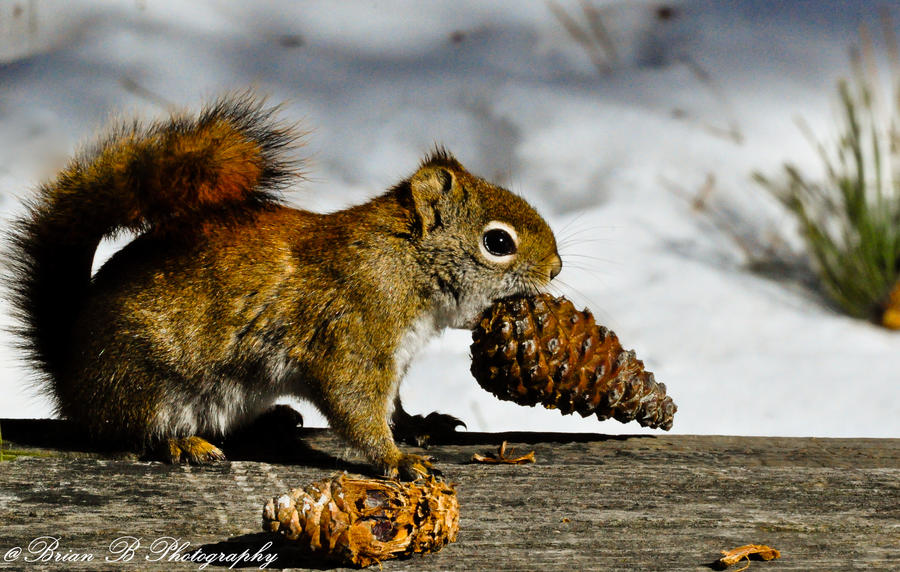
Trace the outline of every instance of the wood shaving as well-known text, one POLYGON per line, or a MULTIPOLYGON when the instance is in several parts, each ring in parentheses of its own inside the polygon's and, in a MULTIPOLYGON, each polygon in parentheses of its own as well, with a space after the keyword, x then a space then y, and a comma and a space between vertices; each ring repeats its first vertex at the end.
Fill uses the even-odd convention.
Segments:
POLYGON ((717 562, 727 567, 746 559, 748 564, 734 572, 740 572, 750 567, 750 556, 754 555, 759 559, 766 561, 776 559, 780 557, 780 553, 778 550, 765 545, 761 545, 749 544, 726 551, 722 551, 723 556, 717 562))
POLYGON ((472 458, 473 462, 489 464, 523 464, 536 462, 534 451, 518 457, 513 457, 509 456, 515 450, 511 448, 507 451, 507 442, 503 441, 499 448, 497 453, 489 453, 486 455, 474 454, 472 458))

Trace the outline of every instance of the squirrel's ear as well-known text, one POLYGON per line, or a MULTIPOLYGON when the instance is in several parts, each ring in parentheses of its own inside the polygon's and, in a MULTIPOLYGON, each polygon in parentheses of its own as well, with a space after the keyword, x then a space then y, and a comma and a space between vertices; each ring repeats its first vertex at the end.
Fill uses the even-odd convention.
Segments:
POLYGON ((415 210, 421 223, 421 229, 422 233, 429 232, 442 225, 440 206, 441 199, 452 191, 454 182, 454 176, 449 170, 442 168, 429 167, 425 166, 414 174, 410 180, 410 191, 415 210))

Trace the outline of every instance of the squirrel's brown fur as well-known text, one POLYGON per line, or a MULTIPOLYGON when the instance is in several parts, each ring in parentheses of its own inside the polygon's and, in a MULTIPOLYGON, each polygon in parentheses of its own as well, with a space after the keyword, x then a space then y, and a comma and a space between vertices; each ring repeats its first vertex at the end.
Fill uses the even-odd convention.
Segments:
POLYGON ((295 164, 285 159, 283 151, 298 139, 296 133, 272 120, 273 109, 266 109, 249 95, 221 99, 194 118, 178 116, 146 126, 136 122, 115 126, 105 138, 73 159, 52 183, 43 185, 27 207, 27 214, 14 222, 12 235, 13 301, 25 328, 22 336, 34 362, 54 381, 62 372, 71 323, 89 285, 94 251, 102 238, 124 231, 193 232, 195 223, 210 213, 226 215, 230 209, 237 215, 278 202, 277 194, 295 175, 295 164))
POLYGON ((285 207, 277 195, 297 172, 285 152, 296 139, 294 131, 275 122, 271 111, 249 96, 227 97, 206 108, 196 119, 181 116, 147 126, 136 123, 118 128, 95 148, 77 157, 53 182, 43 186, 13 230, 14 304, 22 321, 24 345, 49 382, 60 412, 105 440, 116 440, 136 447, 168 445, 169 457, 203 462, 222 457, 219 450, 193 435, 220 435, 258 415, 278 397, 287 394, 309 399, 325 414, 334 429, 388 473, 411 476, 428 470, 421 458, 399 452, 387 424, 399 382, 415 350, 444 326, 462 326, 495 297, 538 289, 560 270, 554 237, 543 219, 522 199, 467 172, 448 152, 435 152, 411 177, 365 204, 326 215, 285 207), (92 256, 100 240, 123 229, 139 235, 91 277, 92 256), (516 234, 515 254, 496 256, 484 250, 486 232, 498 224, 516 234))

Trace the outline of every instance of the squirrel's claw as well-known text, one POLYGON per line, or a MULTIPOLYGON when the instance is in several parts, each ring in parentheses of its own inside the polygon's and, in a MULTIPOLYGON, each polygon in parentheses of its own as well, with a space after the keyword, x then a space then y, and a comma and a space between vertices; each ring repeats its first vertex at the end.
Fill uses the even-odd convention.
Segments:
POLYGON ((396 467, 391 467, 386 470, 385 475, 390 478, 406 481, 413 481, 430 476, 439 477, 443 474, 432 465, 433 457, 410 454, 404 454, 396 467))
POLYGON ((448 414, 444 414, 436 412, 433 412, 425 417, 424 423, 429 426, 438 429, 437 433, 442 434, 450 434, 455 433, 457 428, 460 427, 467 429, 467 424, 459 418, 448 414))
POLYGON ((415 436, 418 446, 425 447, 432 443, 441 443, 450 441, 456 433, 459 427, 467 429, 466 423, 454 416, 437 412, 433 412, 424 417, 420 424, 418 434, 415 436))
POLYGON ((465 422, 452 415, 433 412, 426 416, 418 415, 411 415, 398 406, 392 418, 392 424, 393 434, 396 440, 420 447, 426 447, 431 443, 439 443, 451 440, 458 427, 468 428, 465 422))
POLYGON ((167 442, 167 459, 170 463, 177 464, 183 462, 200 465, 209 464, 219 461, 226 461, 226 456, 221 450, 204 439, 196 436, 192 436, 185 438, 170 438, 167 442))

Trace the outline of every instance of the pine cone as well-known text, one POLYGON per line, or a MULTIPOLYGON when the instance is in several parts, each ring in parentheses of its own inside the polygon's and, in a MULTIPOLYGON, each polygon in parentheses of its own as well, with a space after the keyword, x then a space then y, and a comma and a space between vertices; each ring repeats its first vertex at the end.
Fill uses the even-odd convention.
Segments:
POLYGON ((449 485, 434 478, 408 483, 379 479, 350 478, 343 474, 311 484, 304 489, 298 488, 268 501, 263 510, 263 531, 282 532, 286 538, 300 542, 312 552, 348 564, 364 566, 400 556, 440 550, 447 542, 455 541, 458 533, 459 508, 455 490, 449 485))
POLYGON ((501 399, 531 406, 540 403, 548 408, 557 408, 564 414, 577 412, 584 417, 595 413, 600 421, 612 417, 624 423, 636 419, 640 425, 667 430, 671 428, 676 407, 662 383, 656 383, 653 374, 645 370, 633 351, 623 349, 616 335, 605 327, 597 325, 589 310, 577 311, 570 300, 542 294, 532 297, 513 297, 497 301, 485 311, 473 334, 471 371, 480 385, 501 399))

